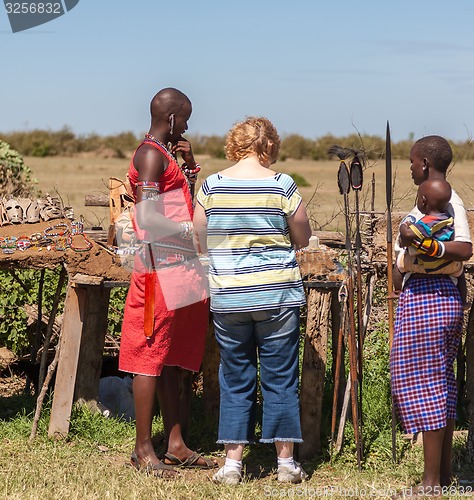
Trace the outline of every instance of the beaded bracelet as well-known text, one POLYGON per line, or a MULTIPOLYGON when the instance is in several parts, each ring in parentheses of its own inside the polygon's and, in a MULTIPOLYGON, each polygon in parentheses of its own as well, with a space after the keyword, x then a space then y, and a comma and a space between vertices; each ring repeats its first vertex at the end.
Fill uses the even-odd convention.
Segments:
POLYGON ((5 249, 6 248, 12 249, 16 249, 16 243, 18 239, 16 236, 8 236, 10 237, 5 237, 1 243, 1 248, 5 249))
POLYGON ((74 235, 83 234, 84 226, 83 222, 81 221, 73 221, 71 224, 71 235, 74 235))
POLYGON ((64 237, 58 236, 54 241, 54 250, 61 251, 66 251, 68 247, 68 241, 66 237, 64 237))
POLYGON ((34 245, 39 244, 40 241, 44 239, 44 237, 42 233, 38 232, 34 233, 29 237, 30 240, 34 245))
POLYGON ((188 176, 196 175, 196 174, 200 172, 201 168, 200 164, 196 163, 195 164, 195 168, 193 169, 189 169, 187 164, 185 163, 183 163, 181 167, 182 171, 188 176))
POLYGON ((44 236, 47 237, 58 237, 66 235, 69 233, 69 229, 67 224, 65 223, 62 223, 49 227, 44 230, 44 236), (61 228, 65 230, 62 231, 57 231, 61 228), (56 233, 51 231, 55 231, 56 229, 56 233))
POLYGON ((16 243, 18 238, 14 236, 10 236, 12 237, 4 237, 0 243, 0 248, 2 249, 2 253, 7 254, 13 254, 15 251, 17 247, 16 248, 16 243))
POLYGON ((445 246, 443 242, 442 241, 438 241, 438 244, 439 248, 436 256, 434 257, 441 258, 444 256, 445 252, 445 246))
POLYGON ((16 243, 16 247, 21 251, 25 251, 26 249, 30 248, 32 244, 30 238, 29 238, 26 236, 20 236, 17 241, 16 243))
POLYGON ((181 227, 181 231, 179 235, 180 238, 187 241, 191 240, 193 237, 193 223, 189 221, 185 221, 187 222, 182 222, 180 223, 181 227))
POLYGON ((84 233, 79 233, 72 235, 74 234, 69 235, 68 238, 67 242, 69 247, 73 250, 77 252, 84 252, 89 250, 92 248, 93 244, 84 233), (82 236, 86 245, 85 247, 78 247, 74 245, 73 241, 73 237, 75 237, 76 236, 82 236))

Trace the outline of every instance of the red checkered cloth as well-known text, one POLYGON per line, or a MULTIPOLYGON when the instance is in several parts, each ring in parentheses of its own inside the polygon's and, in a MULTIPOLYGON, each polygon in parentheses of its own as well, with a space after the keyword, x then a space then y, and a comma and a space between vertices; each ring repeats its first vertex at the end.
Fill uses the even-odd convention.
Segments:
POLYGON ((463 319, 463 306, 458 290, 450 278, 444 274, 423 278, 413 277, 409 279, 399 299, 397 308, 394 338, 390 358, 391 383, 392 395, 402 426, 407 434, 437 429, 445 427, 447 418, 456 418, 457 389, 453 365, 461 338, 463 319))

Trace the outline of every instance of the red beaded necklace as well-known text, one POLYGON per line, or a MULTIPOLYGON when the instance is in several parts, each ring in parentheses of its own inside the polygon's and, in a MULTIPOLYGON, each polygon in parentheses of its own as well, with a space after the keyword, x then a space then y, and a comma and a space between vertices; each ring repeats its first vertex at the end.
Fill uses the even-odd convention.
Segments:
POLYGON ((163 142, 156 138, 152 135, 148 133, 146 134, 145 135, 145 139, 150 141, 154 142, 162 148, 172 157, 176 160, 176 156, 171 152, 171 148, 170 148, 163 143, 163 142))
MULTIPOLYGON (((186 163, 182 163, 184 164, 180 167, 185 176, 192 182, 193 181, 195 182, 198 173, 201 169, 200 165, 197 162, 194 169, 189 169, 186 163)), ((145 134, 145 139, 154 142, 167 152, 171 157, 177 160, 176 156, 171 152, 170 148, 166 146, 163 142, 151 135, 150 133, 145 134)))

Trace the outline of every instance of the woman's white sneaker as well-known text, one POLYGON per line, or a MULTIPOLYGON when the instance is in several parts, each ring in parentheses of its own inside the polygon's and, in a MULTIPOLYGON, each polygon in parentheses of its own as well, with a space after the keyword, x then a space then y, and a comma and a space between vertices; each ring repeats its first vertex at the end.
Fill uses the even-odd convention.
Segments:
POLYGON ((223 466, 214 474, 213 479, 214 482, 220 484, 225 484, 236 485, 240 482, 241 478, 241 474, 234 470, 225 471, 225 466, 223 466))
POLYGON ((278 481, 281 482, 299 483, 306 480, 309 477, 298 462, 294 462, 296 468, 292 470, 285 466, 278 466, 278 481))

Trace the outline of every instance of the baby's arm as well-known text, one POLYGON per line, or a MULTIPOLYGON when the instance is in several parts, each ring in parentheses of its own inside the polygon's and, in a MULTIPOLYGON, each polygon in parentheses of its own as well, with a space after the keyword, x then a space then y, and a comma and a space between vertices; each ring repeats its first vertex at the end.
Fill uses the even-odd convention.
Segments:
POLYGON ((407 247, 409 246, 416 240, 417 236, 413 230, 409 227, 409 222, 405 222, 401 224, 399 229, 400 233, 400 240, 403 247, 407 247))

